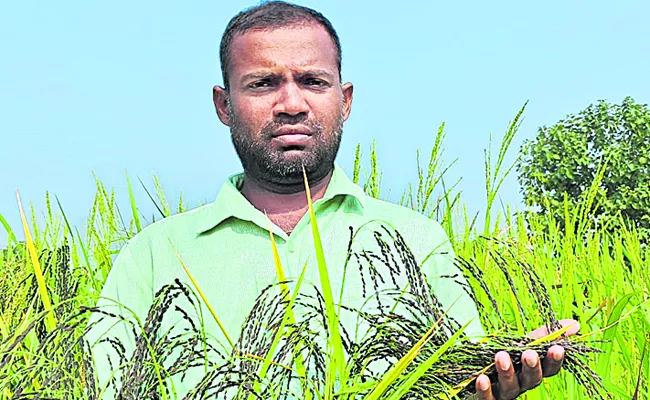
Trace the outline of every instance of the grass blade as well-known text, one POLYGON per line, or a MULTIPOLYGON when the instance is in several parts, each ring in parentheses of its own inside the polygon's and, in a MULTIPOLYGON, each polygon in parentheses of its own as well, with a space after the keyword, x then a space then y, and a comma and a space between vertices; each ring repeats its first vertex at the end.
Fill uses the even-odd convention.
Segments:
POLYGON ((631 299, 637 293, 630 293, 619 300, 613 309, 608 319, 607 325, 608 327, 603 335, 603 340, 612 340, 616 332, 617 324, 613 323, 622 317, 621 316, 625 308, 631 299))
POLYGON ((332 291, 323 248, 317 223, 306 172, 303 167, 303 172, 311 225, 321 285, 322 294, 324 299, 327 317, 330 356, 326 378, 326 386, 325 399, 332 398, 335 383, 338 376, 341 387, 345 387, 347 382, 345 357, 338 324, 338 317, 334 303, 332 291))
POLYGON ((17 199, 21 218, 25 234, 26 243, 34 268, 34 273, 36 277, 38 286, 38 291, 45 310, 47 314, 45 318, 45 324, 48 331, 49 332, 53 331, 56 327, 57 323, 54 315, 51 311, 51 302, 47 290, 47 286, 45 280, 38 257, 34 243, 31 236, 18 191, 16 191, 17 199))
POLYGON ((639 394, 642 380, 643 376, 643 365, 644 361, 647 351, 648 340, 646 340, 644 344, 643 350, 640 362, 640 364, 637 381, 635 392, 632 398, 632 400, 636 400, 639 398, 639 394))
POLYGON ((140 220, 139 213, 136 204, 132 186, 129 177, 128 173, 126 173, 126 177, 129 196, 131 209, 132 211, 133 219, 135 223, 136 227, 136 232, 140 232, 142 230, 142 226, 140 220))
POLYGON ((612 353, 613 345, 612 341, 614 340, 618 325, 616 322, 620 319, 625 308, 636 293, 629 293, 621 298, 616 304, 609 316, 606 327, 608 327, 603 334, 603 344, 602 348, 603 352, 599 358, 597 369, 601 374, 605 372, 609 369, 609 365, 612 353))
POLYGON ((446 316, 448 312, 455 304, 457 299, 449 308, 431 327, 407 353, 387 372, 379 383, 375 388, 364 400, 378 400, 406 369, 418 355, 424 346, 429 340, 433 332, 438 328, 440 323, 446 316))
POLYGON ((138 178, 139 182, 154 205, 155 207, 163 218, 165 218, 165 214, 152 195, 146 186, 140 178, 138 178))
POLYGON ((18 243, 18 242, 9 224, 2 214, 0 214, 0 222, 3 226, 8 235, 9 241, 13 242, 17 247, 18 243))
POLYGON ((471 383, 479 376, 485 373, 494 366, 494 363, 491 363, 476 374, 466 379, 454 387, 450 393, 445 394, 441 394, 436 397, 447 400, 453 398, 458 395, 461 391, 471 383))
POLYGON ((9 335, 9 329, 8 325, 5 322, 3 317, 1 313, 0 316, 0 335, 2 336, 2 340, 5 341, 9 335))
MULTIPOLYGON (((266 356, 258 374, 260 381, 264 379, 271 364, 276 349, 284 333, 283 332, 287 323, 291 324, 295 319, 293 312, 293 308, 305 275, 306 269, 306 263, 302 271, 288 305, 287 305, 283 319, 266 356)), ((305 377, 306 373, 303 365, 302 370, 297 369, 299 376, 305 377)), ((259 387, 259 382, 257 384, 259 387)))
POLYGON ((375 388, 364 400, 378 400, 406 369, 417 356, 420 352, 438 326, 436 322, 420 339, 386 374, 375 388))
POLYGON ((269 231, 273 257, 276 273, 283 297, 287 301, 289 297, 289 289, 286 283, 287 279, 284 271, 279 253, 275 239, 272 229, 272 225, 269 219, 269 231))
POLYGON ((563 328, 553 332, 543 337, 537 339, 528 344, 530 346, 535 346, 543 343, 550 342, 557 339, 573 327, 574 324, 570 324, 568 325, 563 327, 563 328))
POLYGON ((215 311, 205 296, 203 292, 197 282, 192 275, 181 258, 179 254, 173 245, 173 243, 169 240, 172 247, 184 270, 190 280, 200 296, 206 306, 212 315, 225 337, 232 348, 234 348, 234 343, 226 332, 225 328, 220 320, 217 315, 215 311))
MULTIPOLYGON (((272 225, 269 219, 269 231, 272 248, 274 263, 282 294, 285 300, 289 300, 289 289, 286 283, 287 280, 284 271, 272 228, 272 225)), ((287 307, 286 311, 289 325, 294 325, 296 321, 293 311, 293 302, 298 293, 307 264, 305 263, 295 291, 294 296, 287 307)), ((307 378, 307 373, 302 354, 298 353, 296 356, 296 367, 298 375, 307 378)), ((311 392, 307 391, 305 394, 305 400, 311 400, 311 392)), ((283 327, 285 323, 284 319, 281 324, 283 327)), ((272 356, 273 350, 268 353, 272 356)), ((281 327, 278 333, 280 333, 283 328, 281 327)), ((277 337, 278 342, 281 337, 277 337)), ((264 376, 266 372, 264 371, 264 376)))
POLYGON ((392 400, 397 400, 403 397, 408 391, 440 358, 448 349, 456 343, 458 339, 470 324, 474 320, 470 320, 441 346, 425 361, 419 365, 415 371, 411 374, 408 377, 400 386, 395 393, 389 398, 392 400))

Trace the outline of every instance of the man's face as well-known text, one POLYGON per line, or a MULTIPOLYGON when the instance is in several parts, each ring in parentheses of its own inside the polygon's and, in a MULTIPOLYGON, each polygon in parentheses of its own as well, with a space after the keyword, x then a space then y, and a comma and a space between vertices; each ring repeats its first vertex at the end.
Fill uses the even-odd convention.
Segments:
POLYGON ((215 104, 221 120, 230 127, 233 143, 247 174, 253 178, 275 183, 294 183, 301 180, 303 165, 310 176, 318 178, 325 176, 332 168, 340 143, 343 123, 349 116, 352 97, 352 84, 340 85, 335 47, 326 30, 317 24, 291 26, 265 31, 251 31, 235 36, 231 48, 231 62, 229 66, 229 92, 215 87, 215 104))

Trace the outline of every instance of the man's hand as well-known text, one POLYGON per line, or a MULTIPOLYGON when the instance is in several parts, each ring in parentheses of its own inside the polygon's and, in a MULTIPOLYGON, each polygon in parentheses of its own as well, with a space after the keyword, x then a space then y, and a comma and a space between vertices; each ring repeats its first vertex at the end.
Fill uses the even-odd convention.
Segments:
MULTIPOLYGON (((476 381, 476 398, 482 400, 507 400, 514 399, 524 392, 538 386, 544 377, 553 376, 560 371, 564 358, 564 348, 557 345, 550 347, 542 363, 536 352, 528 349, 521 354, 522 368, 520 372, 516 374, 511 360, 507 352, 500 352, 496 354, 495 361, 498 377, 498 384, 493 387, 487 375, 480 375, 476 381)), ((560 320, 560 324, 564 327, 572 324, 565 335, 569 336, 576 334, 579 330, 579 323, 574 320, 560 320)), ((531 332, 530 336, 534 338, 540 338, 549 334, 547 328, 543 327, 531 332)))

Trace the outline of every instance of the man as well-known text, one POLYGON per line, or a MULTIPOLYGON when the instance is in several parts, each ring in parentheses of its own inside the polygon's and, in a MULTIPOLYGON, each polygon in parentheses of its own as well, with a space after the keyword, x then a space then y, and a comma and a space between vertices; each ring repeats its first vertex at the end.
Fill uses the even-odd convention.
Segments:
MULTIPOLYGON (((142 320, 158 288, 177 279, 189 281, 176 256, 176 250, 215 309, 225 329, 234 339, 261 290, 278 279, 273 265, 268 227, 272 228, 288 276, 296 278, 307 262, 307 280, 319 282, 314 260, 314 250, 303 179, 303 167, 308 176, 335 293, 340 293, 350 226, 355 231, 374 221, 382 221, 394 227, 405 239, 444 307, 454 306, 450 312, 461 324, 474 319, 468 332, 474 335, 482 334, 475 306, 459 285, 438 278, 458 274, 449 241, 438 224, 408 209, 367 197, 334 163, 345 122, 350 114, 353 96, 353 84, 341 82, 341 48, 338 36, 329 21, 314 10, 281 2, 268 2, 240 13, 231 20, 222 38, 220 53, 224 87, 214 86, 213 97, 219 120, 230 128, 233 143, 245 171, 228 179, 214 203, 186 213, 171 217, 150 226, 130 241, 120 253, 103 289, 102 297, 119 301, 142 320)), ((539 384, 542 377, 557 373, 563 360, 563 348, 553 346, 542 364, 534 351, 523 352, 523 371, 517 376, 507 353, 499 353, 496 360, 499 378, 498 390, 493 390, 486 375, 477 380, 476 386, 479 399, 510 399, 539 384)), ((359 302, 361 281, 350 280, 345 282, 344 301, 359 302)), ((98 345, 95 353, 100 375, 107 367, 102 361, 107 350, 98 345)), ((205 324, 214 337, 223 337, 216 324, 205 324)), ((186 390, 179 384, 178 395, 186 390)))

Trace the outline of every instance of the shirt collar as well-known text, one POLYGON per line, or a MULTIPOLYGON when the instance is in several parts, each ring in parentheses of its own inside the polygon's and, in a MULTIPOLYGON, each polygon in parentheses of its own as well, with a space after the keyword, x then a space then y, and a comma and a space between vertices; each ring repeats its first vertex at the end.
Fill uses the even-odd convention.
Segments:
MULTIPOLYGON (((266 222, 266 216, 258 210, 241 194, 240 189, 244 180, 244 173, 239 173, 230 176, 224 184, 213 203, 206 206, 200 216, 197 225, 197 234, 203 233, 214 228, 228 218, 233 217, 254 222, 261 226, 266 222)), ((335 165, 333 173, 324 196, 315 203, 316 206, 340 196, 350 197, 359 203, 361 207, 365 207, 366 196, 362 188, 352 182, 338 165, 335 165)))

